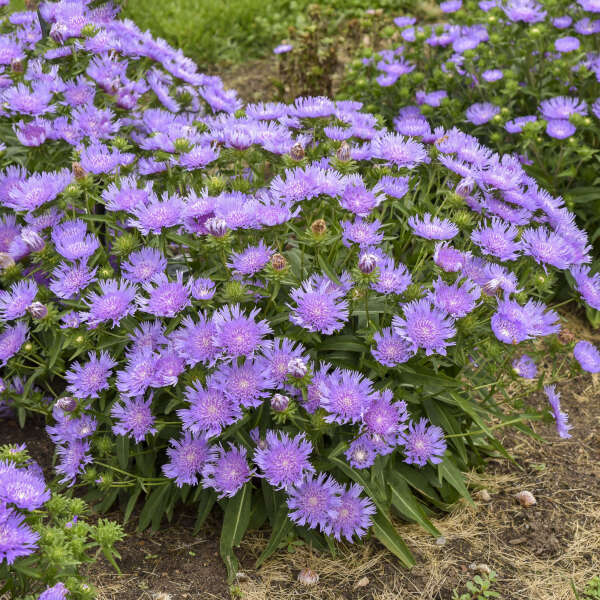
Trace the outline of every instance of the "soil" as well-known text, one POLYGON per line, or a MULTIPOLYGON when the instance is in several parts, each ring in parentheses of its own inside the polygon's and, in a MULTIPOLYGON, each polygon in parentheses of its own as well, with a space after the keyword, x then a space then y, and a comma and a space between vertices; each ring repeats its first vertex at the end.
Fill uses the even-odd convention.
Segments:
MULTIPOLYGON (((600 573, 600 378, 584 374, 557 385, 573 428, 569 440, 557 438, 553 423, 535 422, 530 426, 547 441, 541 442, 510 429, 500 438, 516 461, 493 458, 484 473, 469 473, 477 508, 459 502, 452 513, 434 521, 445 539, 436 541, 415 526, 398 523, 399 530, 417 557, 417 565, 408 572, 374 540, 358 546, 339 546, 336 557, 320 556, 302 545, 281 550, 258 571, 252 565, 268 540, 268 531, 252 532, 246 536, 239 553, 243 570, 235 586, 229 588, 218 548, 219 515, 212 516, 197 536, 191 534, 195 515, 181 512, 158 532, 135 532, 135 515, 125 527, 129 537, 119 546, 121 574, 116 573, 103 558, 88 568, 86 575, 97 588, 99 600, 227 599, 233 596, 247 600, 321 599, 330 600, 391 600, 395 599, 450 600, 454 591, 465 592, 465 583, 478 573, 494 570, 498 577, 493 587, 503 600, 573 600, 572 584, 581 591, 592 576, 600 573), (307 588, 296 581, 302 567, 309 567, 321 576, 318 585, 307 588), (536 497, 536 505, 523 508, 514 495, 525 489, 536 497), (490 494, 489 502, 482 499, 481 488, 490 494)), ((27 443, 30 452, 51 478, 52 448, 40 421, 29 421, 22 431, 13 420, 0 421, 0 443, 27 443)), ((541 409, 547 400, 531 383, 529 400, 541 409)), ((118 512, 108 516, 118 521, 118 512)))

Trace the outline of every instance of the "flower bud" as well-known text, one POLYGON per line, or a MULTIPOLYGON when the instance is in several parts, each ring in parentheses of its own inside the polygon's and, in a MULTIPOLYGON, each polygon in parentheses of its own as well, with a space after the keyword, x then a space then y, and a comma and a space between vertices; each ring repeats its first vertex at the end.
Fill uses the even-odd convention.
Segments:
POLYGON ((271 405, 272 409, 278 412, 285 411, 289 405, 291 399, 287 396, 276 393, 271 399, 271 405))
POLYGON ((30 304, 27 310, 32 317, 36 319, 42 319, 46 317, 48 313, 48 309, 45 305, 37 301, 30 304))
POLYGON ((186 138, 181 137, 183 138, 177 138, 174 143, 175 150, 180 153, 184 153, 190 151, 191 149, 191 145, 190 141, 186 138))
POLYGON ((292 358, 288 363, 287 370, 288 368, 288 374, 294 377, 299 379, 305 376, 308 370, 305 362, 300 358, 292 358))
POLYGON ((14 266, 16 264, 14 260, 10 255, 10 254, 4 252, 0 252, 0 268, 3 269, 7 269, 14 266))
POLYGON ((68 30, 65 24, 57 22, 51 25, 51 29, 49 34, 50 38, 58 44, 61 45, 65 42, 65 36, 68 30))
POLYGON ((475 183, 472 177, 468 177, 462 179, 456 187, 455 189, 455 193, 462 198, 465 198, 469 196, 473 190, 475 183))
POLYGON ((358 267, 361 272, 365 274, 369 274, 373 272, 375 268, 377 263, 377 258, 375 254, 369 253, 365 253, 360 256, 358 263, 358 267))
POLYGON ((285 257, 279 253, 275 253, 271 258, 271 265, 275 271, 281 271, 287 268, 288 263, 285 257))
POLYGON ((75 179, 79 181, 85 178, 87 173, 86 172, 79 162, 73 162, 72 165, 72 172, 75 179))
POLYGON ((350 147, 346 142, 342 142, 336 153, 336 158, 341 162, 348 162, 351 158, 351 151, 350 147))
POLYGON ((319 574, 309 568, 303 568, 299 573, 297 578, 298 582, 306 586, 312 586, 318 583, 319 579, 319 574))
POLYGON ((21 59, 16 58, 11 61, 11 69, 13 73, 21 73, 24 71, 24 67, 23 62, 21 59))
POLYGON ((311 224, 310 228, 313 234, 317 236, 321 236, 325 234, 327 230, 327 225, 324 219, 317 219, 311 224))
POLYGON ((34 230, 30 228, 25 228, 21 231, 20 236, 24 242, 25 242, 32 252, 39 252, 43 250, 45 246, 45 242, 43 238, 34 230))
POLYGON ((70 412, 74 411, 77 407, 77 402, 75 398, 71 396, 67 396, 60 398, 56 401, 55 406, 60 409, 66 412, 70 412))
POLYGON ((224 237, 228 230, 227 224, 224 219, 216 217, 211 217, 205 221, 205 226, 208 232, 215 237, 219 238, 224 237))
POLYGON ((290 156, 293 160, 297 161, 301 161, 305 156, 305 152, 303 147, 300 142, 296 142, 290 150, 290 156))

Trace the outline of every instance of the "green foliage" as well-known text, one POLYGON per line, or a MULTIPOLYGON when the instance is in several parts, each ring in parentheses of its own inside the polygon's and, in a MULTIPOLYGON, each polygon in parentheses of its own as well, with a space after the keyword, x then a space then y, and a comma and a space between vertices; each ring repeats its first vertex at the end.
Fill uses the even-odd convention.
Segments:
POLYGON ((480 575, 476 575, 471 582, 470 580, 466 585, 467 591, 459 595, 455 589, 453 595, 453 600, 486 600, 494 598, 501 598, 501 595, 497 592, 491 589, 496 580, 496 573, 491 570, 488 574, 480 575))

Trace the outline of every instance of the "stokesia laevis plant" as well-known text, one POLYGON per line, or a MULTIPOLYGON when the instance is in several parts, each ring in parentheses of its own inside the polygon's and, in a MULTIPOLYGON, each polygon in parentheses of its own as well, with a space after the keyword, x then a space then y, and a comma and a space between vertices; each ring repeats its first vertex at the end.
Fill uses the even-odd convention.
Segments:
POLYGON ((94 559, 92 550, 101 551, 116 568, 115 558, 120 558, 113 545, 124 536, 121 526, 108 520, 100 519, 96 525, 90 525, 85 521, 86 505, 83 500, 49 492, 41 467, 29 457, 25 445, 0 445, 0 580, 4 597, 28 600, 64 600, 68 599, 89 600, 96 597, 95 590, 80 575, 81 565, 94 559))
MULTIPOLYGON (((463 166, 465 162, 477 166, 487 162, 492 151, 517 155, 525 171, 554 195, 534 201, 503 186, 504 199, 515 210, 510 217, 492 210, 494 214, 515 224, 524 224, 528 213, 544 203, 555 219, 572 218, 572 210, 595 243, 600 231, 595 151, 600 141, 600 57, 598 50, 600 4, 583 0, 573 2, 562 0, 541 3, 534 0, 444 2, 442 20, 434 24, 418 24, 415 18, 404 16, 394 19, 398 28, 385 49, 377 53, 365 47, 347 71, 344 95, 364 102, 400 134, 413 136, 424 141, 437 136, 435 128, 459 125, 467 132, 477 136, 461 149, 457 156, 463 166)), ((600 323, 598 309, 587 308, 588 315, 595 326, 600 323)), ((471 186, 466 183, 456 192, 469 195, 471 186)), ((474 195, 486 203, 486 187, 474 195)), ((461 166, 463 177, 470 178, 469 169, 461 166)), ((576 287, 573 277, 567 276, 570 286, 576 287)))
POLYGON ((471 499, 460 474, 500 447, 487 423, 499 427, 537 417, 495 395, 512 373, 535 378, 535 367, 522 354, 536 352, 530 341, 559 332, 559 314, 544 304, 557 271, 572 269, 586 298, 597 298, 598 284, 584 266, 589 259, 586 234, 573 224, 571 213, 524 172, 518 159, 497 155, 454 127, 415 138, 384 129, 358 102, 303 96, 291 104, 243 104, 215 78, 202 75, 181 53, 117 17, 115 9, 72 2, 43 4, 39 13, 18 13, 4 28, 0 130, 8 145, 0 175, 2 277, 0 359, 3 369, 3 411, 15 413, 23 424, 29 412, 45 414, 57 457, 56 471, 63 485, 87 484, 99 511, 120 503, 127 519, 140 500, 139 526, 158 526, 181 502, 197 506, 199 528, 215 504, 224 512, 221 551, 232 578, 238 566, 233 551, 247 529, 269 522, 274 531, 259 564, 290 536, 299 536, 317 549, 326 550, 331 539, 357 540, 371 532, 407 565, 415 560, 390 521, 392 512, 440 535, 419 505, 443 508, 461 496, 471 499), (24 152, 16 131, 18 122, 38 124, 44 130, 24 152), (11 70, 12 59, 19 58, 24 70, 11 70))

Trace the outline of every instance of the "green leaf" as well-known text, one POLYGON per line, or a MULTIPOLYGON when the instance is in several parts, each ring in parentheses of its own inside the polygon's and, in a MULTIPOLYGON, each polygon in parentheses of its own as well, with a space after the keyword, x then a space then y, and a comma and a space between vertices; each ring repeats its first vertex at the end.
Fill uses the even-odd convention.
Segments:
POLYGON ((94 507, 97 511, 102 513, 107 511, 113 504, 116 500, 119 492, 119 488, 113 488, 104 496, 102 501, 94 507))
POLYGON ((124 511, 123 521, 124 523, 128 521, 131 515, 139 497, 142 491, 141 486, 136 488, 136 489, 130 496, 127 503, 126 507, 124 511))
POLYGON ((291 530, 293 525, 288 516, 288 508, 286 504, 282 502, 274 518, 271 522, 272 528, 272 532, 266 547, 258 558, 255 564, 255 568, 259 568, 278 548, 291 530))
POLYGON ((319 265, 328 278, 336 284, 341 286, 341 282, 336 274, 320 252, 317 257, 317 262, 318 260, 319 265))
POLYGON ((126 469, 128 465, 129 461, 129 436, 117 436, 116 443, 116 452, 119 465, 122 469, 126 469))
POLYGON ((408 569, 415 565, 415 560, 412 554, 402 538, 397 532, 390 520, 383 512, 379 511, 372 518, 373 524, 372 529, 376 538, 402 562, 408 569))
POLYGON ((200 501, 198 504, 198 512, 193 531, 194 535, 197 534, 209 515, 216 501, 217 496, 214 491, 211 490, 202 494, 200 501))
POLYGON ((400 515, 408 519, 417 523, 435 537, 440 537, 441 534, 426 516, 418 501, 413 494, 405 480, 393 471, 388 474, 388 483, 392 493, 391 500, 394 507, 400 515))
POLYGON ((443 462, 438 465, 438 469, 440 481, 443 479, 449 483, 461 496, 467 500, 469 504, 475 507, 475 505, 468 491, 464 482, 464 477, 460 471, 452 461, 451 455, 447 452, 443 460, 443 462))
POLYGON ((138 525, 138 530, 142 531, 146 529, 157 513, 163 514, 166 506, 168 494, 171 488, 172 487, 168 484, 156 487, 148 497, 140 514, 138 525))
POLYGON ((226 565, 228 573, 228 582, 232 583, 236 575, 239 563, 233 552, 233 548, 239 545, 248 525, 250 519, 252 490, 251 486, 248 482, 235 496, 228 501, 224 513, 223 523, 220 541, 220 554, 226 565))

